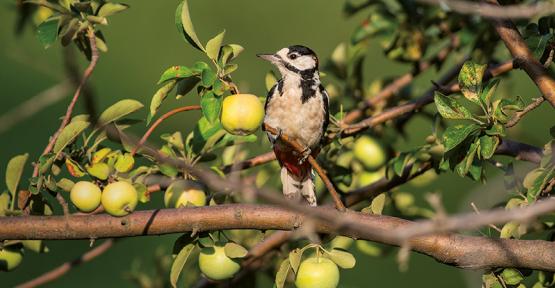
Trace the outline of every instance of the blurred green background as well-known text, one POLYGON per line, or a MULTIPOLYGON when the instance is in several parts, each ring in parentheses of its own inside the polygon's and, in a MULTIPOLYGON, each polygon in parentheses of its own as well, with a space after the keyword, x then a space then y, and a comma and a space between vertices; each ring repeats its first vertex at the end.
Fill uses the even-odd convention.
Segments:
MULTIPOLYGON (((243 91, 264 95, 264 75, 270 68, 268 64, 258 60, 254 54, 273 51, 292 44, 302 44, 313 48, 324 62, 339 42, 348 40, 352 31, 366 15, 362 14, 348 19, 340 13, 344 1, 294 0, 270 1, 244 0, 206 0, 189 2, 198 36, 205 42, 221 30, 226 29, 226 42, 242 44, 246 50, 236 61, 240 67, 233 77, 243 91)), ((174 26, 174 12, 178 1, 132 1, 130 9, 111 18, 109 26, 102 29, 109 47, 108 53, 103 53, 91 80, 96 97, 96 108, 100 111, 120 99, 129 98, 137 99, 148 105, 150 98, 157 88, 156 81, 163 70, 172 65, 190 65, 198 60, 205 60, 204 55, 184 43, 174 26)), ((15 11, 13 5, 5 0, 0 7, 0 79, 1 95, 0 116, 9 111, 19 104, 64 79, 64 72, 59 44, 47 50, 42 48, 29 26, 21 37, 14 36, 15 11)), ((437 263, 431 258, 417 254, 411 256, 408 272, 400 272, 393 252, 384 258, 371 258, 357 252, 357 265, 354 269, 342 271, 341 287, 479 287, 480 271, 470 272, 437 263)), ((46 287, 133 287, 132 283, 124 279, 123 274, 130 269, 132 262, 141 261, 144 271, 155 271, 153 259, 156 248, 170 251, 177 234, 158 237, 144 237, 121 240, 107 253, 52 283, 46 287)), ((29 152, 32 159, 36 159, 59 124, 58 119, 65 111, 70 95, 44 109, 0 135, 0 176, 5 172, 5 164, 14 155, 29 152)), ((468 211, 472 200, 483 209, 508 195, 504 190, 502 180, 495 178, 495 172, 491 168, 489 184, 481 185, 453 175, 447 175, 425 187, 402 186, 401 191, 412 192, 420 202, 426 192, 441 192, 448 212, 468 211)), ((89 250, 89 241, 47 241, 51 253, 40 255, 27 253, 21 266, 14 273, 0 273, 0 287, 9 287, 37 276, 89 250)), ((540 146, 548 140, 548 130, 554 119, 553 110, 546 104, 532 113, 512 132, 511 137, 540 146)), ((392 63, 385 58, 376 44, 369 50, 365 66, 368 81, 387 75, 393 76, 409 71, 410 67, 392 63)), ((511 81, 502 81, 503 88, 512 95, 522 95, 527 102, 539 93, 522 72, 518 71, 511 76, 511 81)), ((409 138, 398 138, 395 148, 407 148, 421 143, 430 130, 428 121, 417 118, 408 124, 409 138)), ((159 132, 180 130, 186 132, 192 129, 198 114, 192 112, 171 119, 159 128, 159 132)), ((193 93, 180 102, 170 100, 163 108, 197 102, 193 93)), ((436 74, 428 71, 420 81, 423 90, 436 74)), ((265 151, 270 148, 264 137, 260 137, 261 146, 253 142, 252 147, 262 146, 265 151)), ((149 206, 160 205, 160 193, 149 206)), ((265 277, 259 287, 272 287, 265 277)), ((78 113, 83 111, 83 102, 77 106, 78 113)), ((143 109, 137 117, 143 118, 147 112, 143 109)), ((87 63, 78 55, 83 67, 87 63)))

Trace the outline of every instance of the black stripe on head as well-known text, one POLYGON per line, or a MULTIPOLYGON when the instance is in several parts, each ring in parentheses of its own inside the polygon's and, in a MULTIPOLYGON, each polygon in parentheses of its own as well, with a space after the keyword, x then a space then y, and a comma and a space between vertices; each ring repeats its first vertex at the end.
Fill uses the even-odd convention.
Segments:
POLYGON ((289 51, 289 53, 291 53, 295 52, 301 55, 311 55, 316 56, 315 52, 309 48, 305 46, 299 45, 293 45, 288 47, 289 51))

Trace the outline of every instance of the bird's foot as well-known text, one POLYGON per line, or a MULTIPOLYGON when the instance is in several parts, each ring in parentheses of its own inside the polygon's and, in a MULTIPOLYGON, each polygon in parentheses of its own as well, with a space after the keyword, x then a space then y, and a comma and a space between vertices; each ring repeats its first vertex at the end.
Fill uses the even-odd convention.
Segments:
POLYGON ((306 147, 301 153, 301 158, 299 160, 299 164, 301 164, 305 162, 308 158, 311 155, 312 151, 309 147, 306 147))

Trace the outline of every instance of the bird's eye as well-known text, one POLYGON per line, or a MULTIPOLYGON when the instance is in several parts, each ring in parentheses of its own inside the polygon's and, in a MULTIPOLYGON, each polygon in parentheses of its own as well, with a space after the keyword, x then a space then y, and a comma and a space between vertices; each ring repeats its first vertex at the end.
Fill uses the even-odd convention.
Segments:
POLYGON ((289 58, 293 60, 297 58, 298 56, 296 54, 292 54, 288 56, 290 57, 289 58))

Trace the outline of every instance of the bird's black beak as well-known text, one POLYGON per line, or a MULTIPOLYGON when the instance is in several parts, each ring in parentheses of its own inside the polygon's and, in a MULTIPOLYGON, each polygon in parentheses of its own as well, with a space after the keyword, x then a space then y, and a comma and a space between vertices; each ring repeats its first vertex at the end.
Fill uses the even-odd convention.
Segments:
POLYGON ((274 63, 278 61, 279 59, 279 57, 275 54, 257 54, 257 58, 258 57, 264 60, 274 63))

